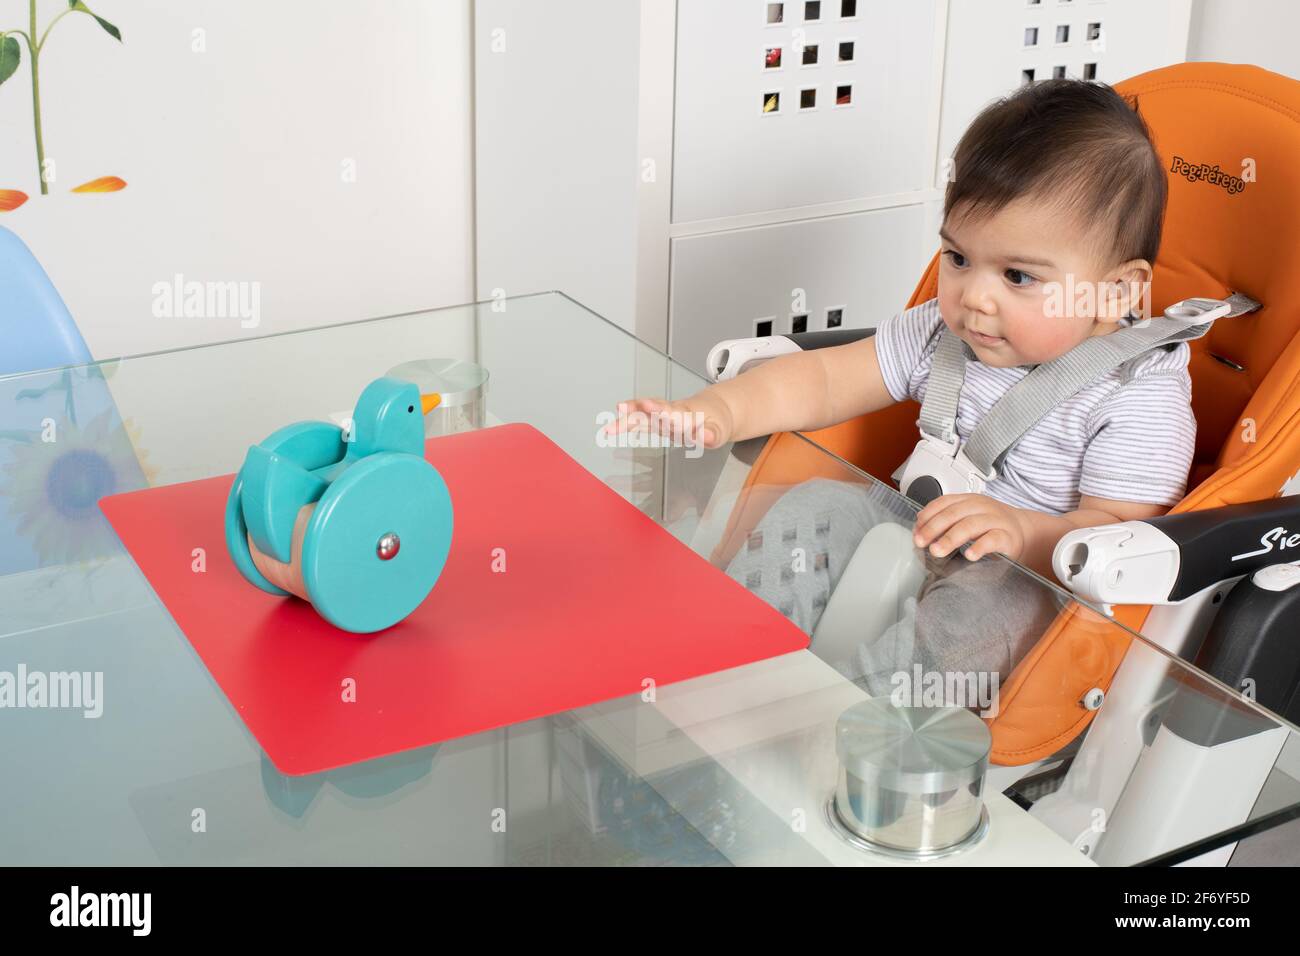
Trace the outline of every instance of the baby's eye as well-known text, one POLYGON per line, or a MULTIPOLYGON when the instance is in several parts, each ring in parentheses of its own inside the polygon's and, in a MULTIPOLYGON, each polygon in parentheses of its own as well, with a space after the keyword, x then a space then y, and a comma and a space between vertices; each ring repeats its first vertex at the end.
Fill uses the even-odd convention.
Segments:
POLYGON ((1007 269, 1004 274, 1013 286, 1026 286, 1036 281, 1033 276, 1020 270, 1014 269, 1007 269))
POLYGON ((943 251, 943 255, 948 256, 953 265, 959 268, 963 268, 967 263, 965 257, 956 250, 949 249, 943 251))

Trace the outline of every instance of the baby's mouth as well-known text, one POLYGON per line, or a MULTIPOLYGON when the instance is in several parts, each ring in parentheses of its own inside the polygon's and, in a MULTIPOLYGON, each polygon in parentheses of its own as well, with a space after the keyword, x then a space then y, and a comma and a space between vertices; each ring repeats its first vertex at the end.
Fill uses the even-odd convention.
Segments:
POLYGON ((985 334, 968 328, 968 332, 976 343, 986 346, 995 346, 1005 342, 1004 338, 985 334))

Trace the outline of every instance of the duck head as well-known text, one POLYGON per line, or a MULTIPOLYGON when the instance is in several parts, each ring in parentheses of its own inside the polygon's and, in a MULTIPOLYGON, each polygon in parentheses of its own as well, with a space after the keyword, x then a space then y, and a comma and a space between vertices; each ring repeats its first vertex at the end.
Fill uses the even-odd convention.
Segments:
POLYGON ((362 393, 353 412, 352 437, 347 444, 346 459, 356 459, 380 452, 404 452, 422 456, 424 444, 423 416, 440 403, 440 395, 422 395, 415 384, 402 380, 385 377, 371 382, 362 393))

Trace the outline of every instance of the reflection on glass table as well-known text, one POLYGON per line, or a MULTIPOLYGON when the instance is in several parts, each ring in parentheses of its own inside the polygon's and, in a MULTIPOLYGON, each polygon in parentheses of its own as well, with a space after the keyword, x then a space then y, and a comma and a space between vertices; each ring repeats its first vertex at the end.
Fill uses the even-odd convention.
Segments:
MULTIPOLYGON (((705 385, 699 377, 563 295, 548 293, 0 378, 0 675, 88 674, 83 708, 5 706, 0 712, 9 783, 0 794, 0 860, 13 863, 152 864, 310 863, 587 864, 899 864, 848 844, 826 818, 837 774, 834 725, 846 708, 914 681, 923 695, 927 672, 949 668, 929 633, 916 637, 930 591, 946 589, 964 558, 933 562, 910 549, 913 506, 893 490, 806 441, 811 471, 785 483, 751 482, 752 448, 661 448, 651 439, 610 443, 598 434, 618 402, 636 395, 688 396, 705 385), (436 359, 469 361, 487 370, 486 425, 527 421, 695 552, 810 631, 809 649, 560 714, 320 774, 290 777, 271 766, 105 522, 96 504, 104 494, 233 473, 249 445, 289 421, 345 418, 363 385, 401 363, 436 359)), ((977 561, 981 597, 1001 599, 1020 624, 991 631, 1030 643, 1060 615, 1128 642, 1121 669, 1087 730, 1045 758, 991 768, 983 793, 989 833, 969 850, 932 864, 1126 865, 1180 852, 1222 864, 1239 838, 1262 842, 1300 806, 1300 746, 1290 725, 1005 558, 977 561)), ((945 613, 946 639, 981 630, 958 597, 945 613)), ((986 714, 998 704, 995 684, 976 676, 963 703, 986 714)), ((653 597, 653 568, 629 576, 628 614, 653 597)))

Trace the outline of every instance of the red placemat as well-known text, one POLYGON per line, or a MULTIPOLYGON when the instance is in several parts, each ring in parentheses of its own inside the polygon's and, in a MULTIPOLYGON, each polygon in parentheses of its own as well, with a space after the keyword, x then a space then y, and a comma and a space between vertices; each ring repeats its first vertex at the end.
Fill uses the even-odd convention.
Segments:
POLYGON ((265 594, 241 578, 226 550, 222 518, 233 475, 138 491, 102 498, 100 506, 149 582, 275 767, 288 775, 318 772, 639 692, 648 677, 661 685, 805 648, 809 638, 780 614, 670 535, 530 425, 510 424, 429 440, 425 455, 447 482, 455 509, 453 540, 446 567, 427 599, 410 617, 386 631, 362 636, 334 628, 302 600, 265 594), (192 570, 194 548, 206 551, 206 572, 192 570), (491 569, 496 548, 505 548, 506 572, 491 569), (355 680, 355 702, 344 702, 343 681, 355 680))

